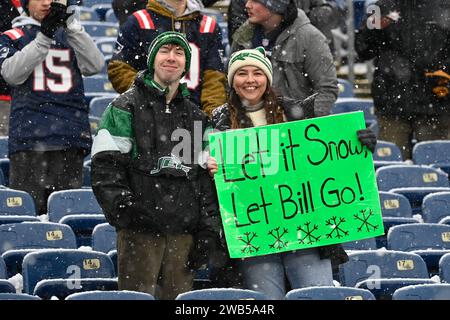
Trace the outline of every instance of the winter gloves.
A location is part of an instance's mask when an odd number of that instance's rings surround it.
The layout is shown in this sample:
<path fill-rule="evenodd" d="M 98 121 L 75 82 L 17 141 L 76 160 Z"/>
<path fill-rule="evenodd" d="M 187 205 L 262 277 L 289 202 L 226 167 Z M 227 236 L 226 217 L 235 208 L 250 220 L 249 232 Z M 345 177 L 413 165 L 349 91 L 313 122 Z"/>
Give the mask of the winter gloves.
<path fill-rule="evenodd" d="M 59 3 L 53 2 L 52 1 L 51 6 L 50 13 L 42 20 L 41 25 L 41 31 L 46 37 L 53 38 L 55 33 L 58 28 L 63 26 L 66 19 L 66 11 L 67 7 Z"/>
<path fill-rule="evenodd" d="M 358 130 L 357 133 L 358 138 L 361 143 L 365 146 L 373 153 L 375 149 L 377 143 L 377 139 L 375 133 L 370 129 L 364 129 L 362 130 Z"/>

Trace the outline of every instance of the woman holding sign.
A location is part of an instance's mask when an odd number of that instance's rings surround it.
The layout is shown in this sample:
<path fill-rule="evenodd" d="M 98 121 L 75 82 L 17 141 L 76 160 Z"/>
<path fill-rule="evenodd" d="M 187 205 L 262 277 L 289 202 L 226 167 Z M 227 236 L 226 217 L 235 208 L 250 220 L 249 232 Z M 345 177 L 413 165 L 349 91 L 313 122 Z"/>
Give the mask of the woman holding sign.
<path fill-rule="evenodd" d="M 262 47 L 239 51 L 231 56 L 228 69 L 228 80 L 231 88 L 228 103 L 216 109 L 213 114 L 213 123 L 216 129 L 220 131 L 261 126 L 314 117 L 312 98 L 304 101 L 295 101 L 276 95 L 272 87 L 272 66 Z M 333 286 L 332 264 L 337 265 L 348 260 L 347 255 L 340 245 L 327 246 L 252 257 L 236 261 L 243 278 L 244 287 L 264 293 L 269 299 L 283 299 L 286 293 L 285 280 L 286 275 L 292 289 L 311 286 Z M 376 138 L 373 132 L 367 129 L 358 131 L 358 137 L 363 145 L 373 152 L 376 144 Z M 211 175 L 215 174 L 218 170 L 217 161 L 212 157 L 208 158 L 208 169 Z"/>

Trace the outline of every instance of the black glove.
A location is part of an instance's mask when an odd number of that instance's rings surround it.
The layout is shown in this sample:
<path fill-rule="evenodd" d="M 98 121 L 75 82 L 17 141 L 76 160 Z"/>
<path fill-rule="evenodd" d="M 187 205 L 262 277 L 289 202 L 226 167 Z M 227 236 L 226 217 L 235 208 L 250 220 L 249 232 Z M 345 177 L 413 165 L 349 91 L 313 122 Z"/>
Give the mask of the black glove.
<path fill-rule="evenodd" d="M 191 251 L 189 257 L 189 267 L 192 269 L 198 269 L 204 265 L 206 265 L 209 267 L 219 269 L 223 267 L 227 263 L 228 259 L 227 253 L 223 249 L 219 244 L 218 237 L 210 233 L 206 234 L 200 234 L 195 237 L 194 243 L 194 247 Z"/>
<path fill-rule="evenodd" d="M 41 32 L 49 38 L 53 38 L 55 33 L 58 28 L 64 26 L 65 21 L 67 17 L 66 16 L 66 11 L 67 7 L 59 3 L 52 2 L 51 5 L 50 13 L 42 20 L 41 25 Z"/>
<path fill-rule="evenodd" d="M 377 139 L 375 133 L 370 129 L 363 129 L 357 131 L 357 135 L 360 142 L 365 146 L 373 153 L 375 149 L 377 143 Z"/>

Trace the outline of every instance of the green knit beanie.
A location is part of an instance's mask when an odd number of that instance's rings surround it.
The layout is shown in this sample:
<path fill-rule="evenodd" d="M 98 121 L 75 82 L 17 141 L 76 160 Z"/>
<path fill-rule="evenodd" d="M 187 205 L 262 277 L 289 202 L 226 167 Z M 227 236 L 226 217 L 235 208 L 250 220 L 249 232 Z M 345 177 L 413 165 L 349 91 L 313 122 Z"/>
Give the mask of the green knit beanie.
<path fill-rule="evenodd" d="M 147 64 L 150 75 L 154 76 L 153 75 L 154 69 L 154 63 L 155 57 L 158 51 L 163 45 L 168 44 L 176 44 L 183 48 L 185 53 L 186 61 L 185 70 L 182 75 L 183 76 L 188 72 L 190 68 L 191 58 L 191 48 L 184 34 L 177 32 L 169 31 L 163 33 L 159 35 L 154 39 L 150 45 L 149 49 L 148 54 Z"/>

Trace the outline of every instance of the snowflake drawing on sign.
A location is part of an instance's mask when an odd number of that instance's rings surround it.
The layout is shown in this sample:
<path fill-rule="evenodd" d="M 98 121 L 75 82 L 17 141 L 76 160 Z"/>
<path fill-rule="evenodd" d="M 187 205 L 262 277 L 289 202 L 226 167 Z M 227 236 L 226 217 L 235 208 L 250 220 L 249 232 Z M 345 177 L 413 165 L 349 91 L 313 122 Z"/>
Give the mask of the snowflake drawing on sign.
<path fill-rule="evenodd" d="M 274 237 L 275 240 L 276 241 L 268 246 L 273 249 L 274 248 L 279 250 L 283 248 L 288 246 L 288 242 L 283 241 L 282 238 L 284 235 L 288 233 L 288 229 L 284 228 L 283 232 L 280 235 L 280 227 L 278 227 L 274 229 L 269 231 L 268 234 L 273 237 Z"/>
<path fill-rule="evenodd" d="M 243 253 L 253 253 L 258 252 L 259 249 L 260 248 L 252 244 L 253 239 L 257 237 L 257 234 L 254 232 L 245 232 L 244 235 L 245 235 L 245 239 L 241 236 L 238 237 L 238 240 L 243 241 L 245 245 L 241 251 Z"/>
<path fill-rule="evenodd" d="M 301 232 L 302 233 L 300 234 L 305 233 L 305 235 L 304 237 L 299 239 L 299 243 L 304 244 L 311 244 L 315 242 L 319 242 L 319 240 L 321 236 L 320 235 L 318 236 L 313 235 L 314 232 L 318 230 L 318 226 L 316 225 L 312 228 L 312 230 L 310 226 L 311 222 L 307 222 L 303 224 L 306 226 L 306 230 L 301 227 L 303 226 L 298 226 L 296 230 Z M 307 238 L 307 242 L 306 240 Z"/>
<path fill-rule="evenodd" d="M 354 218 L 362 222 L 360 226 L 357 229 L 358 232 L 363 231 L 361 230 L 365 227 L 367 232 L 369 232 L 372 230 L 369 228 L 373 228 L 372 232 L 373 231 L 375 231 L 380 226 L 372 224 L 368 220 L 373 216 L 374 216 L 373 212 L 370 208 L 368 213 L 367 214 L 367 209 L 363 209 L 365 210 L 360 210 L 360 212 L 361 216 L 357 214 L 354 215 Z"/>
<path fill-rule="evenodd" d="M 345 222 L 345 218 L 340 217 L 338 221 L 337 216 L 335 216 L 327 220 L 326 220 L 326 225 L 332 227 L 332 231 L 326 235 L 328 239 L 333 237 L 333 234 L 335 234 L 334 237 L 339 239 L 345 236 L 349 236 L 349 232 L 344 230 L 341 228 L 341 224 Z"/>

